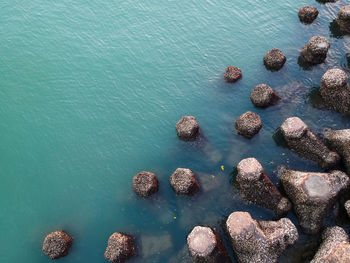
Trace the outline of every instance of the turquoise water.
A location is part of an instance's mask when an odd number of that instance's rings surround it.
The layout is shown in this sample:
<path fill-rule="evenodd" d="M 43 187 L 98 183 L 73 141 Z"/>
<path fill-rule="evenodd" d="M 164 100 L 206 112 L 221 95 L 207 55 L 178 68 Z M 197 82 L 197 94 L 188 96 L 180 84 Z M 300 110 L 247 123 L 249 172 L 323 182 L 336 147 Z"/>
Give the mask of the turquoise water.
<path fill-rule="evenodd" d="M 287 116 L 300 116 L 314 131 L 319 132 L 327 125 L 337 129 L 350 128 L 349 119 L 341 115 L 313 107 L 308 94 L 319 86 L 321 77 L 328 68 L 340 67 L 349 72 L 350 38 L 339 36 L 330 30 L 330 25 L 341 6 L 350 3 L 344 0 L 324 5 L 314 1 L 299 0 L 197 1 L 128 1 L 67 1 L 13 0 L 0 2 L 0 177 L 0 262 L 51 262 L 40 250 L 45 234 L 58 229 L 65 229 L 74 239 L 71 254 L 58 262 L 90 263 L 105 262 L 103 255 L 109 235 L 117 231 L 126 232 L 136 237 L 138 256 L 129 262 L 188 262 L 185 237 L 196 224 L 214 226 L 230 251 L 230 246 L 223 229 L 226 217 L 233 211 L 247 210 L 257 219 L 274 219 L 271 212 L 241 200 L 238 190 L 232 186 L 232 174 L 238 162 L 245 157 L 257 157 L 274 182 L 279 182 L 272 172 L 280 163 L 295 169 L 321 171 L 316 165 L 293 154 L 287 149 L 277 146 L 272 136 Z M 300 48 L 314 35 L 326 36 L 332 42 L 326 63 L 310 68 L 302 68 L 297 64 Z M 171 189 L 168 181 L 171 174 L 177 167 L 187 167 L 197 172 L 202 188 L 201 192 L 192 198 L 177 197 Z M 132 177 L 141 170 L 156 172 L 160 182 L 160 192 L 151 199 L 145 200 L 136 197 L 132 190 Z M 178 140 L 174 127 L 181 115 L 193 115 L 197 117 L 205 138 L 201 143 L 186 143 Z M 237 135 L 233 127 L 235 119 L 249 109 L 261 115 L 264 129 L 250 141 Z M 266 83 L 273 87 L 283 99 L 278 105 L 263 110 L 254 108 L 249 99 L 250 90 L 259 83 Z M 273 73 L 266 70 L 262 62 L 263 55 L 271 48 L 279 48 L 287 55 L 287 62 L 282 70 Z M 302 234 L 300 244 L 286 251 L 280 262 L 303 262 L 302 256 L 315 245 L 315 239 Z M 319 18 L 311 25 L 303 25 L 298 21 L 297 12 L 302 5 L 312 5 L 319 9 Z M 228 64 L 240 67 L 244 77 L 234 85 L 223 82 L 223 72 Z M 347 226 L 350 222 L 331 222 Z M 294 214 L 290 212 L 289 217 L 296 222 Z"/>

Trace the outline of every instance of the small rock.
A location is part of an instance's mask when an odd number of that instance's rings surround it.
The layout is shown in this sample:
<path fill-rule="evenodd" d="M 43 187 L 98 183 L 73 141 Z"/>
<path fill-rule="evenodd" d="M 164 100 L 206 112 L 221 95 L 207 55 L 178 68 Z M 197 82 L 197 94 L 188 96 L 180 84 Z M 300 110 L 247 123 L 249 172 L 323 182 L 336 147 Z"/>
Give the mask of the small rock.
<path fill-rule="evenodd" d="M 189 169 L 181 168 L 179 168 L 175 170 L 175 172 L 171 175 L 170 179 L 170 183 L 172 187 L 177 194 L 186 195 L 192 195 L 196 193 L 199 189 L 199 184 L 194 173 L 194 172 Z"/>
<path fill-rule="evenodd" d="M 208 227 L 195 226 L 187 238 L 187 242 L 190 253 L 194 262 L 198 263 L 209 262 L 207 263 L 223 262 L 221 263 L 227 262 L 231 262 L 223 245 L 221 241 L 218 236 L 214 233 L 212 229 Z"/>
<path fill-rule="evenodd" d="M 293 223 L 287 218 L 283 218 L 278 221 L 255 221 L 248 212 L 233 212 L 228 218 L 226 222 L 226 226 L 236 255 L 240 263 L 271 263 L 278 262 L 278 258 L 287 247 L 294 244 L 298 239 L 299 235 L 297 230 Z"/>
<path fill-rule="evenodd" d="M 136 194 L 137 194 L 142 197 L 148 197 L 157 192 L 158 190 L 158 180 L 155 174 L 150 172 L 144 171 L 141 172 L 134 176 L 133 181 L 133 188 Z"/>
<path fill-rule="evenodd" d="M 135 255 L 135 251 L 133 238 L 127 235 L 117 232 L 111 235 L 108 240 L 108 244 L 106 250 L 104 254 L 105 259 L 113 263 L 122 263 L 126 261 L 128 259 Z"/>
<path fill-rule="evenodd" d="M 285 120 L 280 129 L 285 140 L 289 148 L 300 156 L 309 159 L 318 163 L 323 169 L 327 170 L 331 168 L 336 166 L 340 161 L 340 156 L 335 152 L 328 149 L 317 137 L 300 118 L 296 117 L 292 117 Z"/>
<path fill-rule="evenodd" d="M 350 200 L 349 200 L 345 202 L 344 206 L 346 210 L 348 216 L 350 217 Z"/>
<path fill-rule="evenodd" d="M 237 120 L 235 124 L 236 129 L 238 133 L 239 134 L 249 139 L 251 138 L 259 132 L 262 127 L 262 122 L 260 117 L 258 114 L 248 111 L 240 116 Z"/>
<path fill-rule="evenodd" d="M 292 202 L 301 227 L 304 232 L 308 234 L 314 234 L 318 233 L 322 226 L 324 218 L 332 207 L 341 191 L 348 189 L 350 182 L 348 176 L 344 173 L 340 171 L 332 171 L 328 173 L 317 173 L 289 170 L 285 169 L 281 177 L 281 181 L 288 196 Z"/>
<path fill-rule="evenodd" d="M 299 10 L 298 15 L 301 22 L 308 24 L 312 23 L 317 17 L 318 16 L 318 12 L 317 8 L 306 6 L 299 8 Z"/>
<path fill-rule="evenodd" d="M 327 56 L 328 48 L 329 50 L 330 45 L 329 41 L 324 37 L 320 36 L 313 36 L 306 45 L 302 48 L 301 53 L 301 55 L 304 61 L 311 64 L 319 64 L 324 62 Z"/>
<path fill-rule="evenodd" d="M 44 240 L 42 250 L 48 257 L 54 260 L 65 256 L 69 253 L 72 243 L 72 239 L 68 234 L 61 230 L 48 234 Z"/>
<path fill-rule="evenodd" d="M 266 67 L 268 70 L 277 71 L 282 68 L 286 61 L 286 57 L 281 50 L 277 49 L 272 49 L 265 54 L 264 59 L 264 63 Z"/>
<path fill-rule="evenodd" d="M 258 107 L 266 107 L 275 104 L 280 98 L 274 91 L 271 87 L 265 84 L 260 84 L 256 86 L 255 86 L 252 91 L 250 95 L 250 98 L 253 104 Z"/>
<path fill-rule="evenodd" d="M 338 13 L 338 15 L 337 22 L 340 28 L 340 30 L 346 33 L 350 33 L 350 5 L 346 5 L 348 6 L 343 6 Z"/>
<path fill-rule="evenodd" d="M 183 140 L 189 141 L 194 140 L 199 136 L 200 132 L 199 124 L 198 123 L 195 117 L 191 116 L 184 116 L 177 122 L 176 127 L 177 133 L 179 138 Z"/>
<path fill-rule="evenodd" d="M 228 82 L 235 82 L 242 77 L 242 73 L 240 68 L 232 66 L 228 66 L 224 75 L 224 79 Z"/>

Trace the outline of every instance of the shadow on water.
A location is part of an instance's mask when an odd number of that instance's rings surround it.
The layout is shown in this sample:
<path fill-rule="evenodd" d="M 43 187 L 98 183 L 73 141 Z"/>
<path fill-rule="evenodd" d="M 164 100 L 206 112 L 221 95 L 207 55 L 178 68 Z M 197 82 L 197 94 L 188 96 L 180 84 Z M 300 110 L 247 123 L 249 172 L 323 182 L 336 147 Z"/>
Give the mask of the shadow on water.
<path fill-rule="evenodd" d="M 330 36 L 334 38 L 342 38 L 345 34 L 346 36 L 346 33 L 342 31 L 339 25 L 336 20 L 335 18 L 330 24 L 329 27 L 330 32 L 331 32 Z"/>

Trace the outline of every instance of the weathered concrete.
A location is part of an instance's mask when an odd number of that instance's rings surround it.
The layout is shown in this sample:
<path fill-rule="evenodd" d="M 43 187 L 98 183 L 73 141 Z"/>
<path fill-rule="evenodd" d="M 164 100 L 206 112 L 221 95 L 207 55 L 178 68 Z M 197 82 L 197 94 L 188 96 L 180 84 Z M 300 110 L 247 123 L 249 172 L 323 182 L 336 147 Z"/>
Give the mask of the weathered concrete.
<path fill-rule="evenodd" d="M 194 116 L 184 116 L 177 122 L 176 127 L 178 137 L 183 140 L 188 141 L 192 141 L 196 139 L 199 136 L 200 132 L 199 124 Z"/>
<path fill-rule="evenodd" d="M 242 73 L 240 68 L 232 66 L 228 66 L 226 69 L 224 76 L 224 79 L 228 82 L 235 82 L 239 79 L 242 78 Z"/>
<path fill-rule="evenodd" d="M 122 263 L 126 261 L 128 259 L 135 255 L 135 251 L 134 242 L 132 237 L 118 232 L 116 232 L 111 235 L 108 240 L 108 244 L 106 250 L 104 254 L 105 259 L 113 263 Z"/>
<path fill-rule="evenodd" d="M 280 98 L 274 91 L 271 87 L 265 84 L 259 84 L 253 88 L 251 94 L 250 93 L 250 98 L 253 104 L 257 107 L 267 107 L 272 105 L 276 103 Z"/>
<path fill-rule="evenodd" d="M 272 49 L 265 54 L 264 59 L 264 63 L 267 69 L 273 71 L 277 71 L 282 68 L 286 61 L 286 57 L 281 50 L 277 49 Z"/>
<path fill-rule="evenodd" d="M 235 124 L 235 127 L 238 133 L 246 138 L 250 139 L 251 138 L 259 132 L 262 127 L 262 122 L 260 117 L 258 114 L 248 111 L 240 116 L 237 120 Z"/>
<path fill-rule="evenodd" d="M 306 6 L 300 8 L 298 14 L 300 21 L 306 24 L 310 24 L 311 23 L 316 19 L 318 15 L 318 11 L 317 8 Z"/>
<path fill-rule="evenodd" d="M 170 183 L 172 187 L 177 194 L 186 195 L 192 195 L 196 193 L 199 189 L 200 187 L 195 175 L 194 172 L 189 169 L 183 168 L 177 168 L 170 178 Z"/>
<path fill-rule="evenodd" d="M 301 55 L 304 61 L 310 64 L 319 64 L 324 62 L 327 56 L 327 53 L 330 47 L 330 43 L 329 42 L 325 37 L 319 36 L 313 36 L 308 42 L 302 49 L 301 51 Z"/>
<path fill-rule="evenodd" d="M 133 188 L 135 193 L 142 197 L 148 197 L 157 192 L 158 190 L 158 180 L 155 174 L 150 172 L 144 171 L 141 172 L 134 176 L 133 181 Z"/>
<path fill-rule="evenodd" d="M 61 230 L 50 233 L 46 236 L 43 243 L 42 251 L 50 258 L 54 260 L 54 259 L 58 259 L 62 257 L 67 256 L 71 248 L 72 244 L 72 238 L 65 232 Z"/>

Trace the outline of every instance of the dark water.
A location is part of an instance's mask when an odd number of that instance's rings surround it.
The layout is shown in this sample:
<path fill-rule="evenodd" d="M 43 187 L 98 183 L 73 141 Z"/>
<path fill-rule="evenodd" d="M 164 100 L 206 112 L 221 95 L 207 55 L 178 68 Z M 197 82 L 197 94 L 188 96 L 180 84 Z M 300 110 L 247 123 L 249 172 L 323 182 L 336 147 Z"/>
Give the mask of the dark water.
<path fill-rule="evenodd" d="M 195 225 L 208 225 L 216 229 L 230 251 L 230 246 L 223 228 L 227 216 L 234 211 L 248 211 L 257 219 L 274 219 L 271 212 L 241 200 L 239 192 L 233 185 L 235 165 L 245 157 L 257 157 L 272 180 L 278 184 L 278 179 L 273 172 L 280 163 L 294 169 L 321 171 L 314 163 L 300 158 L 275 142 L 272 135 L 287 117 L 299 116 L 316 132 L 321 132 L 324 127 L 349 128 L 349 118 L 318 107 L 317 92 L 321 77 L 328 68 L 339 67 L 349 73 L 350 38 L 340 34 L 333 22 L 340 7 L 350 3 L 342 0 L 325 5 L 315 1 L 256 1 L 129 1 L 23 1 L 0 1 L 0 132 L 0 228 L 0 262 L 51 262 L 40 250 L 45 234 L 62 228 L 74 237 L 72 252 L 58 262 L 90 263 L 105 262 L 103 255 L 109 235 L 118 230 L 136 236 L 139 255 L 132 262 L 188 262 L 186 236 Z M 297 63 L 300 49 L 314 35 L 326 36 L 330 41 L 331 47 L 325 64 L 307 68 Z M 191 198 L 176 196 L 169 186 L 169 176 L 178 167 L 190 168 L 197 173 L 202 187 L 200 193 Z M 132 191 L 132 177 L 141 170 L 155 171 L 160 181 L 160 192 L 151 199 L 145 200 L 136 197 Z M 181 115 L 195 115 L 199 121 L 204 137 L 200 143 L 186 143 L 178 140 L 174 126 Z M 237 117 L 249 110 L 259 113 L 264 124 L 261 132 L 250 141 L 235 134 L 234 123 Z M 265 109 L 254 108 L 249 99 L 250 90 L 259 83 L 268 83 L 283 98 L 278 105 Z M 313 256 L 313 249 L 318 246 L 319 238 L 300 235 L 300 242 L 281 257 L 281 262 L 305 262 Z M 287 62 L 281 71 L 268 72 L 262 64 L 263 55 L 271 48 L 279 48 L 287 55 Z M 298 21 L 297 12 L 302 5 L 312 5 L 319 9 L 320 15 L 312 25 L 303 25 Z M 234 85 L 223 82 L 223 72 L 228 64 L 240 67 L 244 77 Z M 350 225 L 341 208 L 339 217 L 327 220 L 327 224 Z M 297 224 L 294 213 L 288 215 Z"/>

